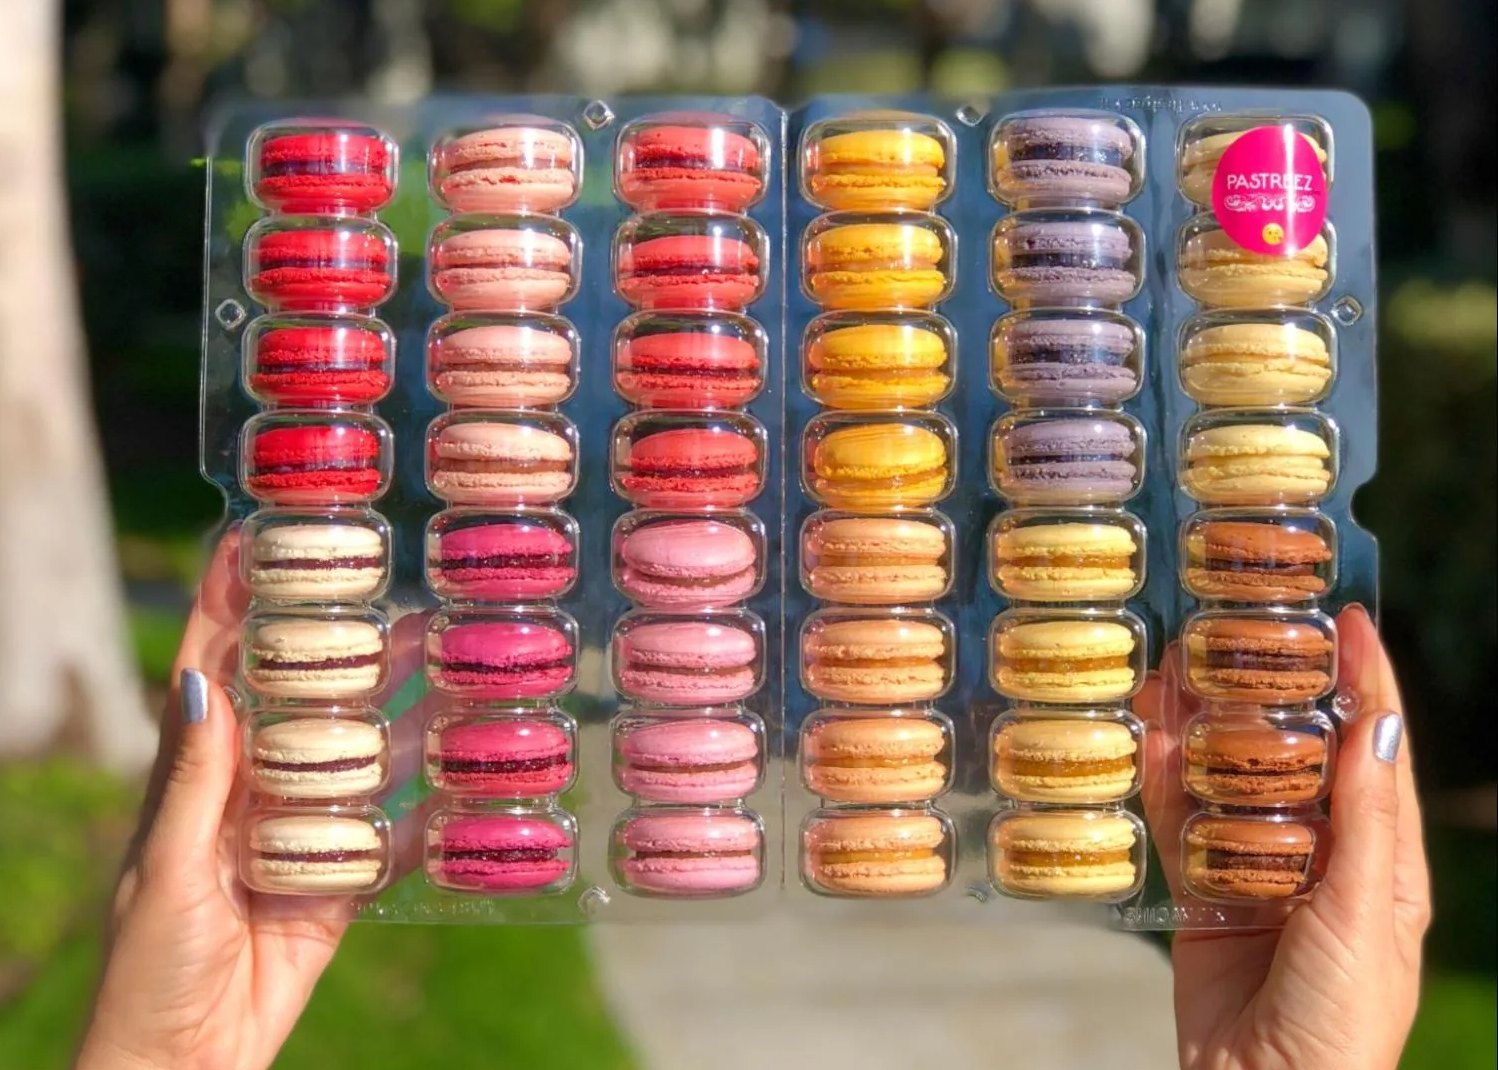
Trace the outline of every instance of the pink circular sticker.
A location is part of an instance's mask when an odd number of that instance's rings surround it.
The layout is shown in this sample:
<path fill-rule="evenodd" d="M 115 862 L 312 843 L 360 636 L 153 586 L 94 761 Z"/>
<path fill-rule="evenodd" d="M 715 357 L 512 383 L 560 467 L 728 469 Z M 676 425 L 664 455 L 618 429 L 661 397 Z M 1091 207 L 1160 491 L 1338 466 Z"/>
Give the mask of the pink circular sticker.
<path fill-rule="evenodd" d="M 1226 149 L 1216 169 L 1212 190 L 1212 210 L 1228 237 L 1243 248 L 1266 255 L 1290 256 L 1309 245 L 1321 232 L 1327 211 L 1327 184 L 1324 169 L 1311 140 L 1288 124 L 1254 128 L 1241 135 Z"/>

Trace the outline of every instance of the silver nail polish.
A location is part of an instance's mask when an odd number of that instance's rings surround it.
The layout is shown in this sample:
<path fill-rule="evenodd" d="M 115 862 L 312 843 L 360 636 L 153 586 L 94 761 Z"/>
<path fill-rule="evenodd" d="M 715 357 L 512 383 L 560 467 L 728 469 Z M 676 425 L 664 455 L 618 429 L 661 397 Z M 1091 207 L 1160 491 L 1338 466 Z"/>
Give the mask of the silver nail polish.
<path fill-rule="evenodd" d="M 180 676 L 179 689 L 183 724 L 198 724 L 206 720 L 209 700 L 209 684 L 205 675 L 195 669 L 183 669 Z"/>
<path fill-rule="evenodd" d="M 1375 728 L 1373 740 L 1373 749 L 1375 757 L 1381 761 L 1391 763 L 1397 758 L 1402 740 L 1403 724 L 1401 714 L 1389 713 L 1380 717 Z"/>

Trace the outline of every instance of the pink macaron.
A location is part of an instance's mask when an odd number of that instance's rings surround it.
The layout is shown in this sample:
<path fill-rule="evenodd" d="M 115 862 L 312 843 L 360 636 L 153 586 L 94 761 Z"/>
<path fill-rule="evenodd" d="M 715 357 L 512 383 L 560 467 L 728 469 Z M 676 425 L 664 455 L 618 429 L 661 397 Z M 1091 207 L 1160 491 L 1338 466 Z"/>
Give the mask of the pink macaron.
<path fill-rule="evenodd" d="M 694 717 L 640 722 L 622 728 L 616 737 L 618 787 L 643 801 L 699 805 L 718 804 L 740 799 L 752 793 L 760 780 L 759 739 L 754 730 L 739 721 L 718 718 Z"/>
<path fill-rule="evenodd" d="M 626 854 L 617 864 L 616 877 L 627 890 L 640 894 L 674 897 L 702 897 L 740 894 L 756 887 L 761 879 L 762 832 L 755 820 L 742 814 L 664 811 L 632 815 L 616 831 L 616 839 Z"/>
<path fill-rule="evenodd" d="M 575 352 L 570 325 L 552 317 L 535 317 L 537 323 L 491 323 L 468 326 L 469 320 L 439 321 L 428 338 L 427 351 L 428 386 L 434 395 L 452 405 L 497 408 L 519 408 L 556 405 L 565 400 L 573 391 Z"/>
<path fill-rule="evenodd" d="M 489 601 L 524 601 L 556 597 L 569 589 L 577 575 L 576 548 L 565 532 L 547 524 L 516 518 L 446 530 L 437 535 L 428 563 L 428 583 L 439 597 L 458 600 Z"/>
<path fill-rule="evenodd" d="M 551 721 L 531 719 L 507 719 L 503 720 L 456 721 L 440 726 L 428 736 L 428 779 L 434 788 L 452 795 L 510 799 L 547 796 L 564 791 L 573 779 L 572 742 L 567 732 Z"/>
<path fill-rule="evenodd" d="M 574 646 L 565 631 L 547 620 L 464 620 L 447 624 L 436 636 L 428 656 L 428 672 L 432 685 L 443 692 L 463 698 L 500 701 L 536 699 L 558 696 L 572 684 L 575 668 Z"/>
<path fill-rule="evenodd" d="M 428 832 L 426 868 L 429 879 L 440 887 L 452 890 L 504 894 L 522 894 L 557 890 L 571 874 L 572 834 L 551 820 L 507 814 L 444 815 L 434 820 Z"/>
<path fill-rule="evenodd" d="M 495 213 L 555 211 L 573 202 L 578 188 L 577 166 L 580 154 L 569 131 L 538 126 L 514 124 L 485 129 L 443 140 L 433 151 L 432 190 L 437 199 L 452 211 Z"/>
<path fill-rule="evenodd" d="M 578 239 L 569 225 L 559 220 L 551 221 L 548 228 L 513 226 L 474 226 L 470 216 L 462 228 L 449 221 L 434 232 L 429 258 L 431 290 L 437 299 L 460 311 L 493 311 L 506 312 L 553 309 L 570 298 L 575 290 L 574 254 Z"/>
<path fill-rule="evenodd" d="M 738 526 L 715 520 L 672 520 L 639 526 L 622 539 L 616 564 L 616 583 L 621 592 L 647 608 L 717 607 L 747 599 L 758 587 L 760 575 L 755 540 Z"/>
<path fill-rule="evenodd" d="M 684 706 L 702 706 L 736 702 L 750 696 L 760 685 L 760 651 L 758 639 L 745 628 L 731 621 L 663 620 L 638 624 L 616 631 L 614 665 L 618 691 L 639 702 Z"/>

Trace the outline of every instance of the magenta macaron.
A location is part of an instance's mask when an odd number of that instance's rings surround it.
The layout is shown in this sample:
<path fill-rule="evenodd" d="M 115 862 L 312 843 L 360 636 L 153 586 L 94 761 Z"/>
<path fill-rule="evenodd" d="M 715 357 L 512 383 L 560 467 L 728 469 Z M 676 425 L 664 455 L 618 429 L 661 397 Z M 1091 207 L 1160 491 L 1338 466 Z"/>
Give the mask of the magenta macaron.
<path fill-rule="evenodd" d="M 576 576 L 575 548 L 567 536 L 550 525 L 517 519 L 444 530 L 436 536 L 428 564 L 428 579 L 433 591 L 441 597 L 460 600 L 521 601 L 554 597 L 569 589 Z"/>
<path fill-rule="evenodd" d="M 625 536 L 620 545 L 616 579 L 620 591 L 646 608 L 726 606 L 749 597 L 758 588 L 758 557 L 754 540 L 738 526 L 714 520 L 673 520 L 640 526 Z"/>
<path fill-rule="evenodd" d="M 753 792 L 759 781 L 759 740 L 755 732 L 740 721 L 702 717 L 647 721 L 620 730 L 616 738 L 618 784 L 622 790 L 644 801 L 701 805 L 722 803 L 743 798 Z"/>
<path fill-rule="evenodd" d="M 516 700 L 548 698 L 562 693 L 571 685 L 574 672 L 574 649 L 571 641 L 561 629 L 539 620 L 504 620 L 451 623 L 437 633 L 429 651 L 428 672 L 434 688 L 455 696 L 481 700 Z"/>
<path fill-rule="evenodd" d="M 428 778 L 434 788 L 455 795 L 508 799 L 546 796 L 564 791 L 572 780 L 574 769 L 571 740 L 567 732 L 551 721 L 527 719 L 460 721 L 446 724 L 432 732 L 428 739 Z"/>
<path fill-rule="evenodd" d="M 574 840 L 566 830 L 550 820 L 507 814 L 478 815 L 458 815 L 436 819 L 429 828 L 426 867 L 429 879 L 440 887 L 456 890 L 495 893 L 531 893 L 554 889 L 569 876 L 572 866 L 568 853 Z"/>
<path fill-rule="evenodd" d="M 618 690 L 636 701 L 668 705 L 701 706 L 735 702 L 750 696 L 759 686 L 759 644 L 755 636 L 735 623 L 694 620 L 670 620 L 635 625 L 615 633 L 614 666 Z"/>
<path fill-rule="evenodd" d="M 630 816 L 616 831 L 616 841 L 624 853 L 617 863 L 616 876 L 624 888 L 641 894 L 675 897 L 701 897 L 737 894 L 751 890 L 760 882 L 762 835 L 756 821 L 740 813 L 658 812 Z"/>

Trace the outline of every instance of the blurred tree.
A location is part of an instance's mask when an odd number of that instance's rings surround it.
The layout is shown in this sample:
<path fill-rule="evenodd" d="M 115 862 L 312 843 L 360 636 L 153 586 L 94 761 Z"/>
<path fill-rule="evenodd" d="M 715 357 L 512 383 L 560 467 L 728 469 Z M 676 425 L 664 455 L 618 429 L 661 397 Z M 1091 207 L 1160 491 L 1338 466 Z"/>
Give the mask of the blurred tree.
<path fill-rule="evenodd" d="M 61 740 L 117 768 L 141 768 L 154 750 L 155 731 L 145 712 L 141 690 L 124 642 L 124 616 L 95 434 L 87 401 L 84 347 L 70 259 L 62 179 L 59 56 L 60 12 L 57 0 L 24 0 L 0 4 L 0 172 L 0 597 L 0 753 L 38 750 Z"/>

